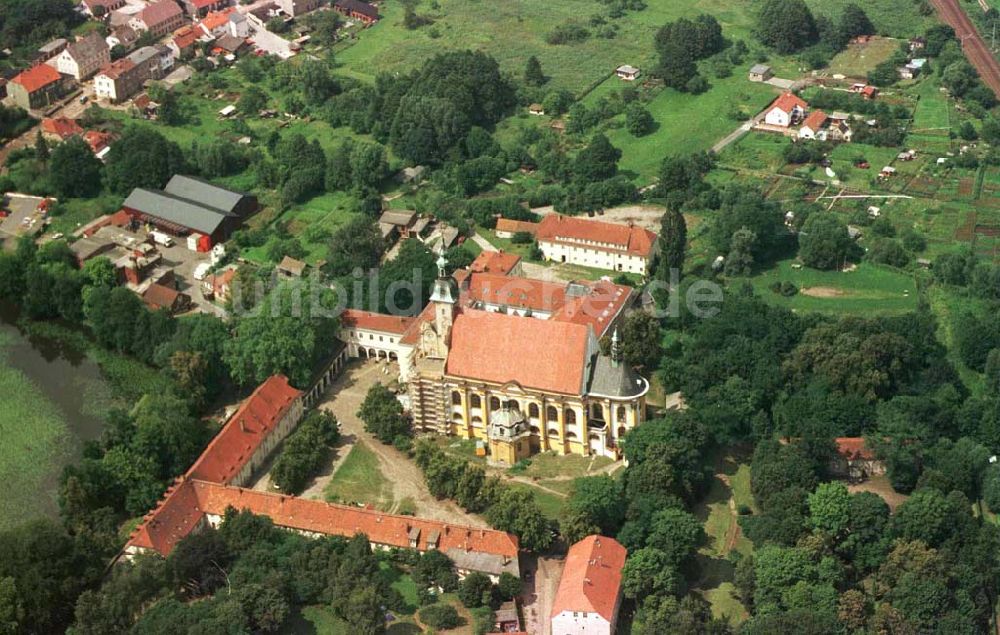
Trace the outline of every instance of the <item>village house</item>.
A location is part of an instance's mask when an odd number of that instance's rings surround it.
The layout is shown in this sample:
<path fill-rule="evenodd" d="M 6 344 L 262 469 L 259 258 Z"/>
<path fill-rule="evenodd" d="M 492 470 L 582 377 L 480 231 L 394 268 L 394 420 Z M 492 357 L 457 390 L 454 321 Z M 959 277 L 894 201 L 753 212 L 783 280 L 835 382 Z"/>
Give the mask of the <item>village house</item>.
<path fill-rule="evenodd" d="M 102 161 L 105 160 L 110 150 L 110 145 L 115 137 L 110 133 L 97 130 L 88 130 L 83 135 L 84 139 L 90 147 L 96 158 Z"/>
<path fill-rule="evenodd" d="M 615 71 L 616 76 L 620 79 L 627 81 L 635 81 L 639 76 L 641 72 L 639 68 L 627 64 L 618 67 Z"/>
<path fill-rule="evenodd" d="M 764 122 L 769 125 L 787 128 L 792 126 L 801 121 L 805 116 L 808 104 L 792 92 L 785 92 L 771 103 L 765 111 Z"/>
<path fill-rule="evenodd" d="M 918 37 L 911 38 L 908 43 L 909 49 L 911 53 L 915 53 L 923 50 L 926 46 L 927 42 L 926 38 L 920 36 L 916 36 Z"/>
<path fill-rule="evenodd" d="M 336 0 L 333 5 L 334 10 L 344 15 L 362 22 L 367 25 L 373 24 L 379 20 L 378 10 L 375 6 L 360 0 Z"/>
<path fill-rule="evenodd" d="M 228 30 L 231 35 L 243 38 L 249 37 L 250 34 L 249 23 L 246 15 L 238 11 L 230 12 L 228 19 Z"/>
<path fill-rule="evenodd" d="M 626 225 L 552 214 L 545 217 L 537 226 L 535 233 L 538 245 L 545 260 L 578 265 L 611 271 L 646 275 L 655 257 L 658 239 L 655 233 L 633 224 Z"/>
<path fill-rule="evenodd" d="M 110 50 L 104 39 L 97 32 L 93 32 L 67 45 L 65 49 L 47 62 L 62 74 L 71 76 L 79 82 L 89 79 L 101 68 L 110 62 Z"/>
<path fill-rule="evenodd" d="M 202 18 L 214 11 L 221 11 L 231 5 L 231 0 L 180 0 L 185 13 L 193 19 Z"/>
<path fill-rule="evenodd" d="M 174 32 L 172 38 L 168 41 L 167 45 L 173 52 L 175 57 L 182 60 L 191 58 L 196 54 L 198 42 L 203 38 L 210 39 L 203 31 L 195 26 L 187 25 Z"/>
<path fill-rule="evenodd" d="M 247 43 L 245 39 L 225 33 L 213 43 L 213 53 L 218 54 L 235 56 L 242 52 L 247 47 Z"/>
<path fill-rule="evenodd" d="M 277 0 L 279 6 L 284 13 L 293 18 L 315 10 L 321 5 L 320 0 Z"/>
<path fill-rule="evenodd" d="M 521 265 L 522 258 L 516 254 L 501 250 L 497 251 L 482 251 L 469 266 L 469 271 L 473 273 L 483 273 L 517 277 L 523 276 L 523 269 Z"/>
<path fill-rule="evenodd" d="M 826 128 L 828 121 L 828 117 L 823 111 L 816 109 L 811 112 L 805 119 L 799 131 L 799 137 L 803 139 L 813 139 L 826 140 Z"/>
<path fill-rule="evenodd" d="M 570 546 L 551 611 L 551 632 L 555 635 L 613 635 L 616 631 L 618 616 L 622 598 L 621 580 L 627 554 L 625 547 L 611 537 L 591 535 Z"/>
<path fill-rule="evenodd" d="M 88 15 L 97 19 L 102 19 L 112 12 L 121 8 L 126 5 L 126 0 L 83 0 L 82 6 Z"/>
<path fill-rule="evenodd" d="M 132 60 L 126 57 L 113 62 L 101 70 L 94 78 L 95 97 L 115 103 L 119 103 L 125 101 L 142 88 L 144 81 L 150 77 L 148 70 L 135 64 Z"/>
<path fill-rule="evenodd" d="M 156 37 L 160 37 L 179 29 L 184 23 L 184 15 L 179 5 L 173 0 L 159 0 L 148 5 L 128 21 L 129 26 L 139 32 L 149 32 Z"/>
<path fill-rule="evenodd" d="M 114 29 L 105 39 L 106 42 L 110 48 L 120 45 L 129 50 L 138 40 L 141 35 L 132 28 L 126 24 Z"/>
<path fill-rule="evenodd" d="M 226 34 L 235 35 L 231 33 L 229 28 L 231 15 L 236 12 L 234 6 L 220 11 L 211 12 L 193 27 L 200 32 L 199 35 L 211 37 L 219 37 Z M 240 36 L 236 37 L 246 37 L 246 35 Z"/>
<path fill-rule="evenodd" d="M 191 301 L 190 297 L 186 294 L 179 292 L 176 288 L 158 283 L 154 283 L 148 287 L 141 297 L 146 306 L 152 311 L 163 309 L 167 310 L 170 314 L 176 314 L 184 312 L 190 305 Z"/>
<path fill-rule="evenodd" d="M 17 106 L 27 110 L 47 108 L 57 102 L 66 92 L 69 86 L 69 78 L 60 74 L 56 69 L 46 64 L 39 64 L 22 72 L 13 78 L 8 84 L 8 94 Z"/>
<path fill-rule="evenodd" d="M 839 437 L 834 440 L 836 453 L 830 463 L 829 468 L 830 473 L 838 478 L 846 479 L 852 482 L 862 482 L 873 476 L 886 474 L 886 468 L 884 462 L 878 459 L 873 449 L 868 446 L 863 437 Z"/>
<path fill-rule="evenodd" d="M 410 210 L 387 210 L 380 215 L 378 223 L 383 237 L 389 239 L 394 239 L 395 237 L 408 238 L 417 218 L 417 212 Z"/>
<path fill-rule="evenodd" d="M 204 527 L 218 527 L 228 508 L 244 510 L 270 518 L 274 525 L 312 537 L 327 535 L 350 537 L 363 532 L 376 549 L 407 548 L 422 551 L 438 549 L 454 562 L 460 576 L 478 570 L 496 581 L 503 572 L 520 575 L 517 538 L 504 532 L 461 526 L 409 516 L 390 515 L 378 511 L 246 489 L 253 474 L 296 426 L 304 414 L 303 393 L 291 386 L 286 377 L 276 374 L 261 384 L 230 418 L 188 471 L 169 488 L 157 506 L 146 515 L 130 536 L 122 553 L 124 559 L 151 552 L 167 557 L 184 537 Z"/>
<path fill-rule="evenodd" d="M 750 81 L 757 82 L 765 82 L 774 77 L 773 69 L 769 66 L 764 64 L 755 64 L 749 71 L 748 78 Z"/>
<path fill-rule="evenodd" d="M 908 62 L 903 66 L 898 69 L 898 73 L 901 79 L 914 79 L 921 73 L 926 65 L 927 61 L 924 57 L 918 59 L 914 59 Z"/>
<path fill-rule="evenodd" d="M 207 277 L 202 283 L 202 293 L 206 298 L 213 299 L 217 302 L 224 303 L 228 302 L 231 296 L 231 286 L 236 274 L 237 269 L 233 264 L 218 272 Z"/>
<path fill-rule="evenodd" d="M 44 137 L 50 141 L 61 142 L 65 141 L 71 137 L 83 134 L 83 129 L 76 120 L 63 117 L 46 118 L 41 121 L 41 130 Z"/>

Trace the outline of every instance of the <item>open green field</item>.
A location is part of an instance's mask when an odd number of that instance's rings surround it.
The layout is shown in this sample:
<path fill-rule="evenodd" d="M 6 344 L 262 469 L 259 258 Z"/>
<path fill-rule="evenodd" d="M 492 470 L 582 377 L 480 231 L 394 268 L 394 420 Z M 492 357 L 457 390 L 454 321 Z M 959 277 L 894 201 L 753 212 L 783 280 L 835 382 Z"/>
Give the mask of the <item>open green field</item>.
<path fill-rule="evenodd" d="M 377 457 L 363 442 L 358 442 L 352 448 L 345 459 L 333 475 L 324 492 L 325 499 L 330 502 L 369 504 L 385 512 L 393 506 L 392 484 L 387 480 L 380 470 Z"/>
<path fill-rule="evenodd" d="M 910 37 L 922 34 L 928 27 L 936 22 L 934 15 L 923 16 L 918 12 L 916 3 L 908 2 L 902 3 L 891 0 L 871 0 L 861 3 L 857 3 L 853 0 L 806 0 L 806 4 L 811 8 L 814 14 L 827 16 L 833 18 L 836 22 L 848 4 L 859 4 L 864 10 L 876 28 L 878 34 L 896 37 Z"/>
<path fill-rule="evenodd" d="M 333 192 L 322 194 L 295 206 L 277 216 L 274 220 L 287 224 L 288 231 L 298 239 L 307 252 L 304 260 L 313 265 L 327 258 L 329 238 L 339 226 L 349 221 L 355 214 L 355 198 L 346 192 Z M 242 254 L 245 258 L 258 263 L 267 263 L 266 246 L 246 248 Z"/>
<path fill-rule="evenodd" d="M 706 150 L 742 124 L 742 118 L 732 118 L 727 114 L 741 111 L 748 116 L 762 110 L 779 92 L 772 86 L 747 81 L 744 68 L 737 68 L 732 76 L 724 79 L 710 78 L 711 89 L 700 95 L 692 95 L 668 89 L 661 91 L 647 105 L 656 123 L 654 131 L 642 137 L 635 137 L 624 128 L 624 115 L 612 119 L 612 127 L 606 134 L 614 146 L 622 150 L 622 157 L 619 163 L 620 171 L 633 178 L 640 187 L 652 182 L 664 156 L 682 154 Z M 609 83 L 621 83 L 615 78 L 610 78 Z"/>
<path fill-rule="evenodd" d="M 617 36 L 609 40 L 593 34 L 582 42 L 566 45 L 551 45 L 546 42 L 546 35 L 559 25 L 576 24 L 589 28 L 590 15 L 607 15 L 607 5 L 596 0 L 553 0 L 543 3 L 521 0 L 492 3 L 475 0 L 439 0 L 440 9 L 432 9 L 428 2 L 417 5 L 417 13 L 434 19 L 434 24 L 411 31 L 402 26 L 403 6 L 394 2 L 379 7 L 383 17 L 377 25 L 359 32 L 356 39 L 345 49 L 337 51 L 337 60 L 352 76 L 373 78 L 377 73 L 405 71 L 438 53 L 449 50 L 481 50 L 496 58 L 504 71 L 520 75 L 529 56 L 538 56 L 551 87 L 568 89 L 578 94 L 599 82 L 622 63 L 647 69 L 654 60 L 653 37 L 657 29 L 670 20 L 706 13 L 716 15 L 728 37 L 748 38 L 752 21 L 750 5 L 742 2 L 718 2 L 699 0 L 681 3 L 667 0 L 650 0 L 643 11 L 627 13 L 623 18 L 608 21 L 618 27 Z"/>
<path fill-rule="evenodd" d="M 916 87 L 915 92 L 920 98 L 916 105 L 914 113 L 913 132 L 923 134 L 942 134 L 946 136 L 951 127 L 953 104 L 946 94 L 940 91 L 936 82 L 928 81 L 923 81 Z"/>
<path fill-rule="evenodd" d="M 873 70 L 877 65 L 887 60 L 899 47 L 901 41 L 890 38 L 876 38 L 865 44 L 850 44 L 847 48 L 836 55 L 830 62 L 827 69 L 830 74 L 842 74 L 852 78 L 865 79 L 869 71 Z"/>
<path fill-rule="evenodd" d="M 754 275 L 750 280 L 758 295 L 769 302 L 798 311 L 811 311 L 834 314 L 857 314 L 862 315 L 897 314 L 915 310 L 917 306 L 917 295 L 914 282 L 911 276 L 893 269 L 867 263 L 859 263 L 854 271 L 820 271 L 804 267 L 797 269 L 792 268 L 793 260 L 783 260 L 773 267 Z M 789 281 L 799 287 L 799 293 L 789 299 L 771 291 L 768 287 L 771 283 Z"/>

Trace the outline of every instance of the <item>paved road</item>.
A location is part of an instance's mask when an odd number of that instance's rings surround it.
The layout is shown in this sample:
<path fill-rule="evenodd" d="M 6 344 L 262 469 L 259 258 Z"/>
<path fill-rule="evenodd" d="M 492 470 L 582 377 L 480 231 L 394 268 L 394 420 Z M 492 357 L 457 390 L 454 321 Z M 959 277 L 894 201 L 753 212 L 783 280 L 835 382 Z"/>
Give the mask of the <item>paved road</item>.
<path fill-rule="evenodd" d="M 744 123 L 714 145 L 712 146 L 711 151 L 716 154 L 720 153 L 727 147 L 739 139 L 750 131 L 752 127 L 753 121 L 751 120 Z"/>
<path fill-rule="evenodd" d="M 522 560 L 522 567 L 525 578 L 530 576 L 531 580 L 525 579 L 523 585 L 522 596 L 524 601 L 523 608 L 524 624 L 526 632 L 535 635 L 550 635 L 550 615 L 558 586 L 565 563 L 563 558 L 525 556 Z"/>
<path fill-rule="evenodd" d="M 931 0 L 941 19 L 954 28 L 957 36 L 962 42 L 964 51 L 971 64 L 975 67 L 983 81 L 1000 97 L 1000 63 L 979 34 L 969 17 L 956 0 Z"/>
<path fill-rule="evenodd" d="M 475 232 L 471 238 L 476 244 L 480 246 L 483 251 L 493 252 L 498 251 L 496 247 L 490 243 L 487 239 Z"/>

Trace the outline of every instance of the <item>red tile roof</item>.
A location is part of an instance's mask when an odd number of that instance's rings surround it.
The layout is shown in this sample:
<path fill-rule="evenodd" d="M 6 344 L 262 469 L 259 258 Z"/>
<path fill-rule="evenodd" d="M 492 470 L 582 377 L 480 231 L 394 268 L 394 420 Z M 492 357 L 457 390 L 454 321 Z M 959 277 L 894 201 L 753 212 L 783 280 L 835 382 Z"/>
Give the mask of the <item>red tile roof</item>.
<path fill-rule="evenodd" d="M 870 85 L 865 85 L 861 92 L 864 95 L 869 98 L 875 96 L 878 92 L 878 88 L 874 86 Z"/>
<path fill-rule="evenodd" d="M 789 92 L 785 92 L 773 101 L 771 105 L 768 107 L 768 111 L 777 108 L 786 113 L 791 113 L 797 107 L 804 110 L 809 106 L 806 102 L 793 93 Z"/>
<path fill-rule="evenodd" d="M 168 22 L 182 15 L 182 11 L 179 5 L 172 0 L 160 0 L 157 2 L 152 3 L 140 12 L 140 18 L 147 27 L 151 27 Z"/>
<path fill-rule="evenodd" d="M 495 231 L 503 231 L 513 233 L 524 232 L 534 234 L 538 228 L 538 223 L 502 218 L 498 218 L 496 224 Z"/>
<path fill-rule="evenodd" d="M 569 549 L 551 613 L 552 618 L 565 611 L 597 613 L 610 622 L 614 623 L 621 585 L 621 573 L 628 552 L 620 543 L 609 537 L 591 535 L 576 543 Z"/>
<path fill-rule="evenodd" d="M 85 132 L 83 136 L 84 139 L 91 148 L 92 152 L 96 153 L 108 146 L 113 139 L 113 135 L 111 133 L 93 130 Z"/>
<path fill-rule="evenodd" d="M 503 275 L 507 275 L 520 263 L 521 259 L 519 255 L 506 252 L 502 251 L 484 251 L 480 253 L 470 265 L 470 270 L 473 272 L 495 273 Z"/>
<path fill-rule="evenodd" d="M 806 127 L 814 131 L 816 131 L 823 127 L 829 117 L 822 110 L 817 109 L 812 111 L 804 121 L 801 127 Z"/>
<path fill-rule="evenodd" d="M 649 256 L 657 237 L 653 232 L 631 224 L 625 225 L 564 216 L 554 214 L 545 217 L 539 225 L 536 234 L 538 241 L 584 244 L 589 248 L 607 251 L 623 252 L 644 257 Z"/>
<path fill-rule="evenodd" d="M 153 283 L 142 295 L 142 301 L 149 307 L 154 310 L 163 308 L 172 309 L 181 293 L 178 290 L 164 285 Z"/>
<path fill-rule="evenodd" d="M 866 445 L 864 438 L 860 437 L 841 437 L 835 439 L 836 450 L 838 454 L 848 460 L 872 460 L 876 459 L 876 455 L 874 451 Z"/>
<path fill-rule="evenodd" d="M 345 309 L 340 316 L 341 324 L 344 328 L 356 328 L 403 335 L 418 318 L 402 316 L 394 316 L 353 309 Z"/>
<path fill-rule="evenodd" d="M 235 11 L 235 7 L 229 7 L 221 11 L 211 12 L 203 18 L 199 24 L 207 33 L 211 33 L 212 31 L 228 24 L 230 14 Z M 203 6 L 208 6 L 218 0 L 204 0 Z"/>
<path fill-rule="evenodd" d="M 312 533 L 350 537 L 364 532 L 373 543 L 410 549 L 410 532 L 418 530 L 417 547 L 425 551 L 433 534 L 437 534 L 437 548 L 446 554 L 449 550 L 490 554 L 511 562 L 517 559 L 519 546 L 517 537 L 504 532 L 449 524 L 415 517 L 386 514 L 378 511 L 223 485 L 185 477 L 172 486 L 157 507 L 145 516 L 143 522 L 130 536 L 127 547 L 154 550 L 164 556 L 170 555 L 177 543 L 197 527 L 205 514 L 222 517 L 229 507 L 269 517 L 276 526 Z"/>
<path fill-rule="evenodd" d="M 103 75 L 113 80 L 117 79 L 123 74 L 131 70 L 135 67 L 135 63 L 126 56 L 107 65 L 99 71 L 98 75 Z"/>
<path fill-rule="evenodd" d="M 61 81 L 62 77 L 59 72 L 52 67 L 45 64 L 40 64 L 22 72 L 13 78 L 11 82 L 21 85 L 29 94 L 37 91 L 56 82 Z"/>
<path fill-rule="evenodd" d="M 259 446 L 275 428 L 302 393 L 290 385 L 287 378 L 282 375 L 275 375 L 266 380 L 241 405 L 211 442 L 187 473 L 188 477 L 220 483 L 227 483 L 240 472 Z"/>
<path fill-rule="evenodd" d="M 83 130 L 76 120 L 62 117 L 56 118 L 47 118 L 43 119 L 41 124 L 43 132 L 57 136 L 64 140 L 76 135 L 82 134 Z"/>
<path fill-rule="evenodd" d="M 590 330 L 583 325 L 560 321 L 528 318 L 484 311 L 462 311 L 456 318 L 452 328 L 450 349 L 446 365 L 446 374 L 500 384 L 515 382 L 525 387 L 565 394 L 579 395 L 583 388 L 590 345 Z"/>
<path fill-rule="evenodd" d="M 183 50 L 193 46 L 204 33 L 191 26 L 186 26 L 174 32 L 173 41 L 179 50 Z"/>

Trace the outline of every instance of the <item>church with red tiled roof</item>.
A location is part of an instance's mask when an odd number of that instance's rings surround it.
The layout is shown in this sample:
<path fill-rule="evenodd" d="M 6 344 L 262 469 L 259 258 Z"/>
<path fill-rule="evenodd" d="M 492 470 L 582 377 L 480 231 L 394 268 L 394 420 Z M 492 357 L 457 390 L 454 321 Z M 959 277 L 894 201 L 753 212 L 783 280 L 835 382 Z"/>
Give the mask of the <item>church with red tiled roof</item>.
<path fill-rule="evenodd" d="M 632 288 L 607 281 L 557 283 L 485 271 L 485 258 L 477 266 L 448 275 L 442 258 L 429 305 L 416 317 L 399 317 L 352 309 L 341 316 L 341 335 L 350 356 L 398 361 L 401 381 L 407 384 L 414 429 L 477 440 L 486 446 L 490 462 L 509 465 L 540 451 L 619 458 L 621 437 L 645 420 L 645 396 L 650 384 L 619 358 L 617 330 L 636 297 Z M 601 354 L 601 338 L 611 341 L 610 354 Z"/>

